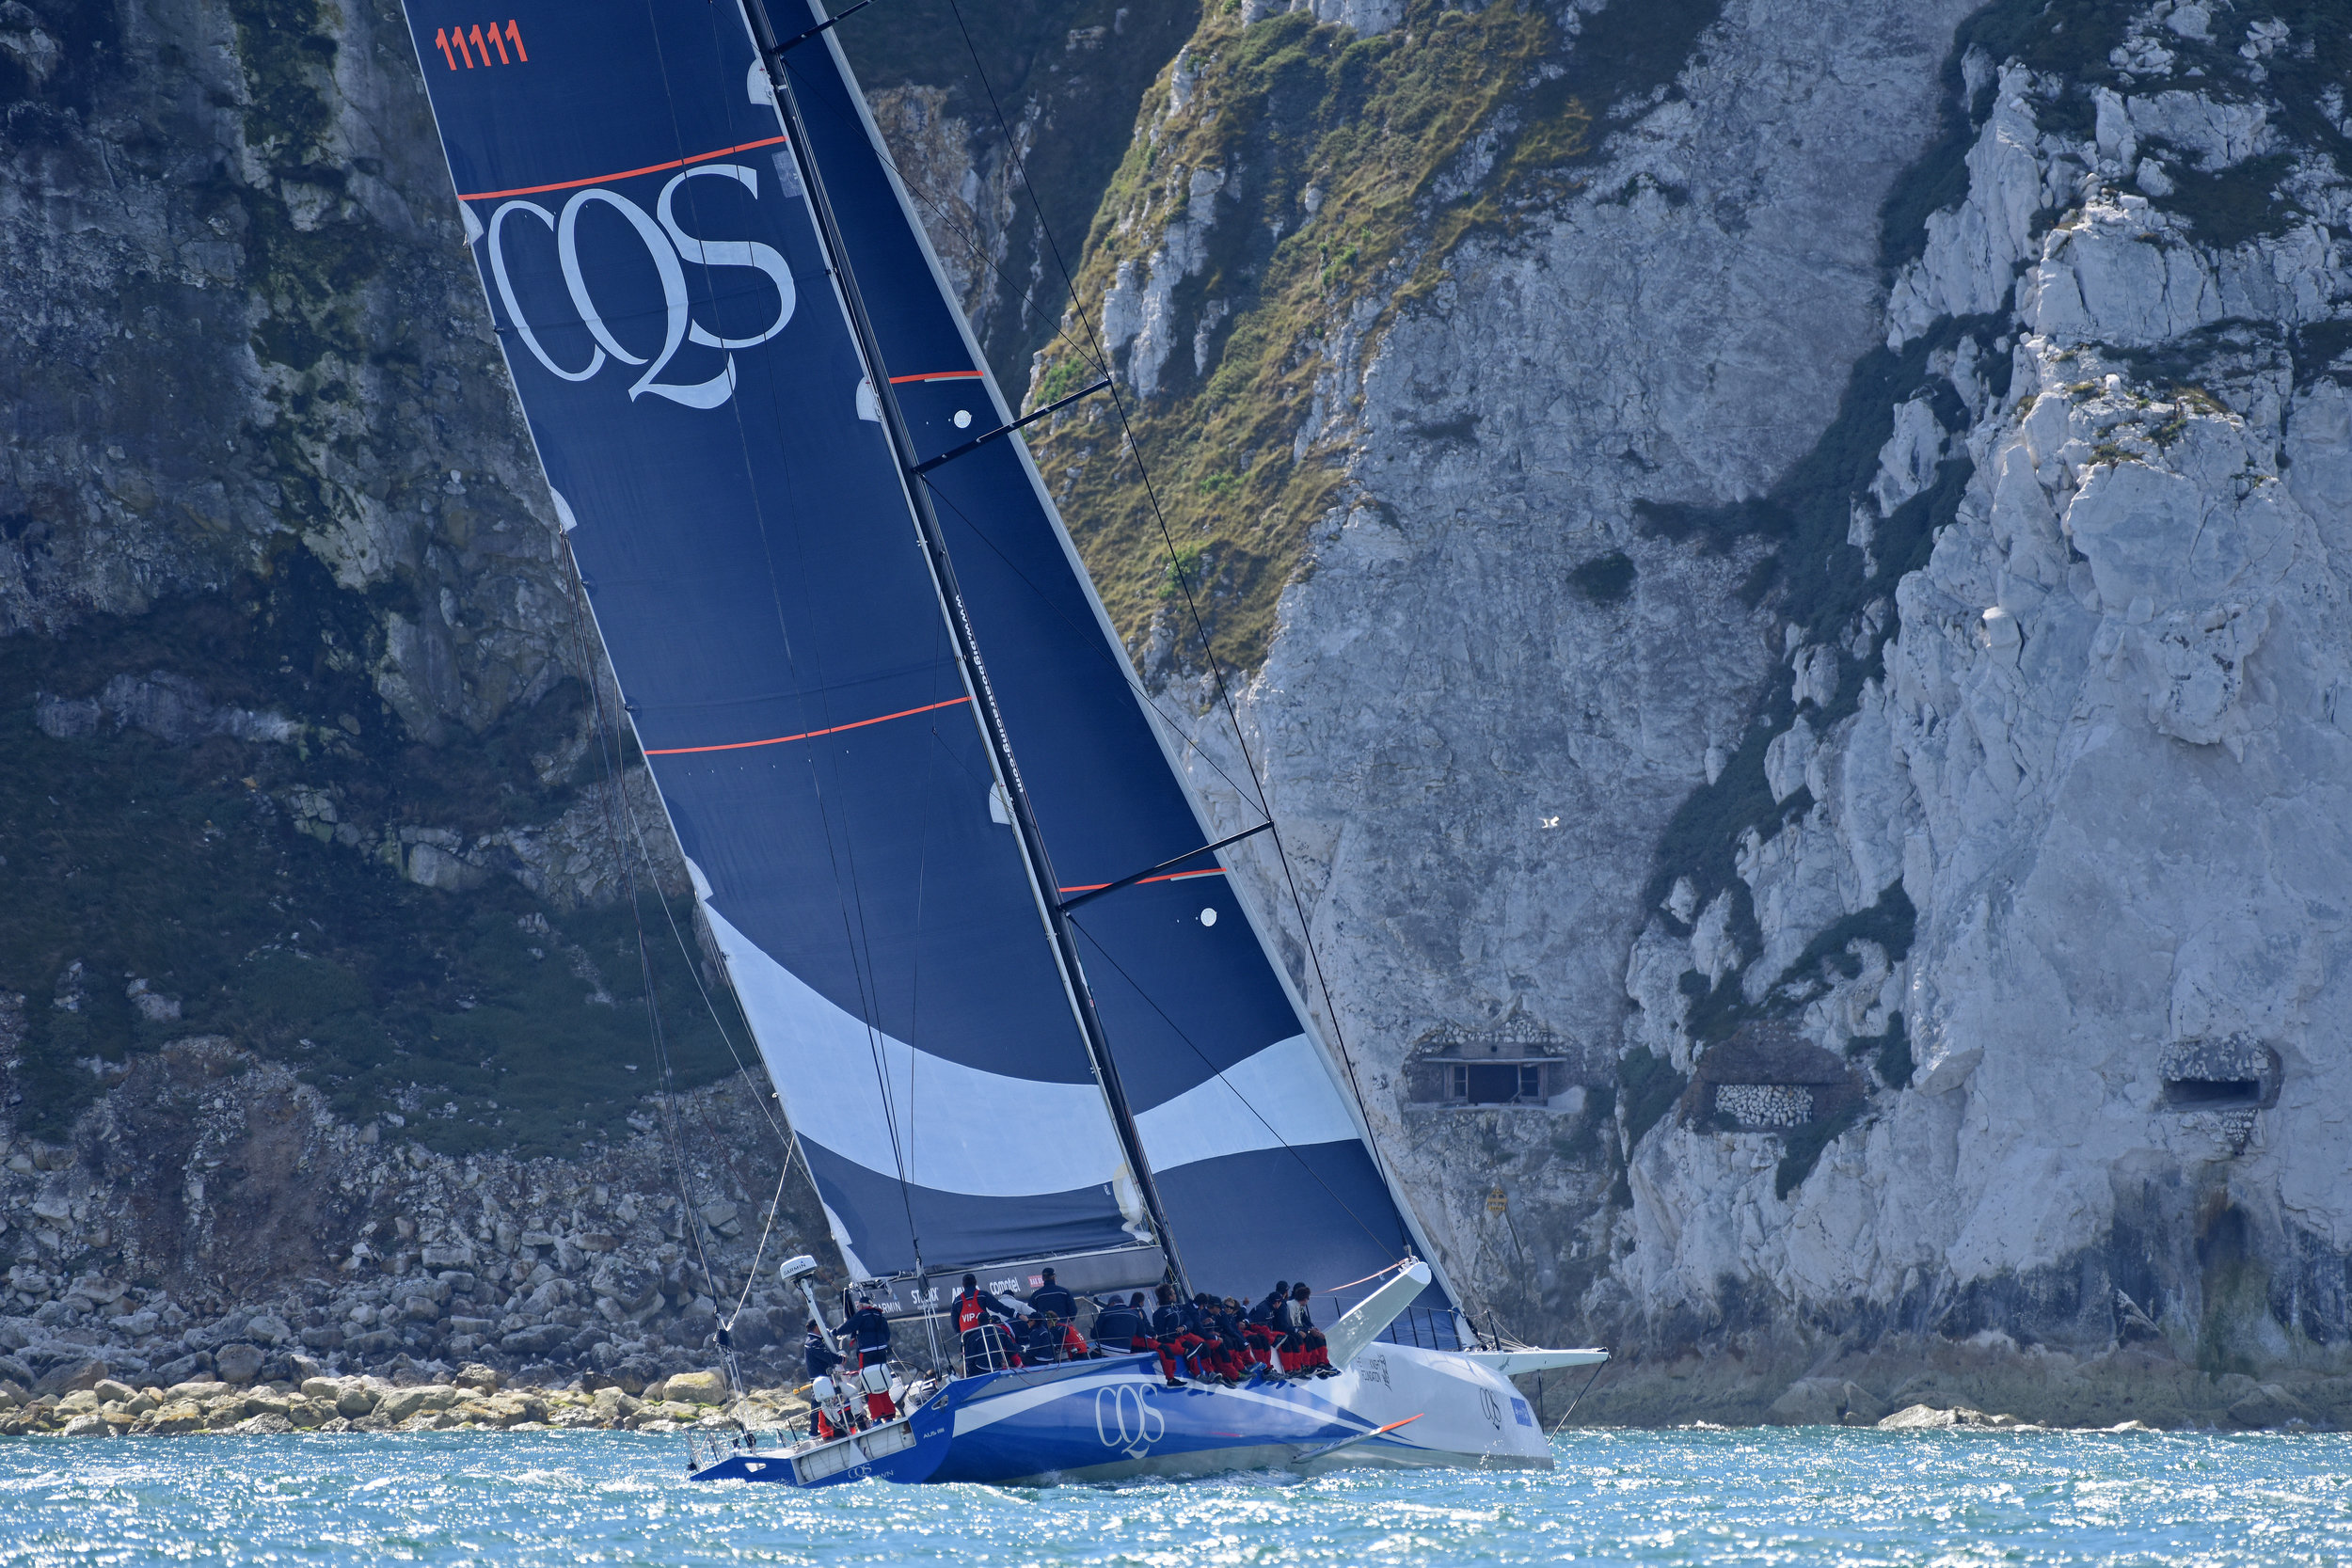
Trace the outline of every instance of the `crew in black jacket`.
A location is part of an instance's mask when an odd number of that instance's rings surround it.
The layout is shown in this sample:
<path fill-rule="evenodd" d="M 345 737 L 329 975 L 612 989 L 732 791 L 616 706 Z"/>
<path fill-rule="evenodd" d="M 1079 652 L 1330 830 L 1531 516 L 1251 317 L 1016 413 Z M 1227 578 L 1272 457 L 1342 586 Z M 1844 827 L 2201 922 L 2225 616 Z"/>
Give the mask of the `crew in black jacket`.
<path fill-rule="evenodd" d="M 1149 1337 L 1148 1324 L 1142 1310 L 1144 1297 L 1138 1291 L 1125 1303 L 1114 1295 L 1107 1301 L 1098 1301 L 1098 1312 L 1093 1324 L 1093 1338 L 1098 1344 L 1108 1350 L 1126 1351 L 1134 1348 L 1132 1342 L 1138 1336 Z"/>
<path fill-rule="evenodd" d="M 1065 1322 L 1074 1322 L 1077 1304 L 1073 1293 L 1057 1282 L 1056 1272 L 1051 1266 L 1041 1270 L 1042 1283 L 1029 1295 L 1028 1306 L 1034 1311 L 1050 1311 Z"/>
<path fill-rule="evenodd" d="M 843 1357 L 827 1343 L 822 1328 L 816 1319 L 807 1322 L 807 1330 L 803 1347 L 805 1373 L 810 1380 L 829 1374 L 834 1368 L 841 1364 Z"/>
<path fill-rule="evenodd" d="M 1201 1337 L 1192 1331 L 1186 1307 L 1179 1304 L 1173 1287 L 1163 1283 L 1156 1291 L 1158 1304 L 1152 1314 L 1152 1326 L 1167 1383 L 1172 1386 L 1181 1385 L 1180 1367 L 1189 1375 L 1199 1377 L 1199 1367 L 1191 1360 L 1191 1353 L 1202 1342 Z"/>
<path fill-rule="evenodd" d="M 1289 1296 L 1290 1285 L 1289 1281 L 1279 1281 L 1272 1292 L 1253 1306 L 1248 1312 L 1248 1321 L 1254 1323 L 1271 1325 L 1274 1322 L 1280 1306 Z"/>

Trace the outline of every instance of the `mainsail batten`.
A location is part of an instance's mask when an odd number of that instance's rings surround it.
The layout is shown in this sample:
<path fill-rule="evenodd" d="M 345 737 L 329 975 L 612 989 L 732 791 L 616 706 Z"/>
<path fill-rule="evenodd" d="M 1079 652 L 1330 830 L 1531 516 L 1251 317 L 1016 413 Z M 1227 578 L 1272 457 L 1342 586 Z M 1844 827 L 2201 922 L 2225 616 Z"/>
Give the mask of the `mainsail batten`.
<path fill-rule="evenodd" d="M 534 43 L 529 65 L 452 73 L 429 46 L 435 21 L 412 5 L 411 26 L 495 323 L 618 681 L 729 970 L 851 1269 L 873 1275 L 1135 1245 L 1117 1189 L 1124 1164 L 1040 922 L 1019 847 L 993 807 L 993 764 L 908 516 L 905 496 L 742 13 L 731 6 L 519 0 L 515 9 Z"/>
<path fill-rule="evenodd" d="M 1277 1276 L 1328 1286 L 1358 1281 L 1416 1247 L 1411 1227 L 1366 1144 L 1360 1125 L 1216 858 L 1207 854 L 1090 905 L 1075 916 L 1087 984 L 1104 1022 L 1174 1233 L 1195 1282 L 1224 1293 L 1261 1291 Z M 1054 863 L 1075 892 L 1193 851 L 1211 838 L 1032 463 L 1016 437 L 962 455 L 926 475 Z M 803 151 L 821 170 L 889 364 L 928 372 L 898 388 L 923 457 L 943 453 L 1012 415 L 967 332 L 836 42 L 828 35 L 784 56 L 808 135 Z M 821 21 L 817 0 L 793 0 L 791 11 Z M 1442 1284 L 1432 1284 L 1423 1305 L 1450 1307 Z M 1452 1336 L 1451 1312 L 1422 1329 Z"/>

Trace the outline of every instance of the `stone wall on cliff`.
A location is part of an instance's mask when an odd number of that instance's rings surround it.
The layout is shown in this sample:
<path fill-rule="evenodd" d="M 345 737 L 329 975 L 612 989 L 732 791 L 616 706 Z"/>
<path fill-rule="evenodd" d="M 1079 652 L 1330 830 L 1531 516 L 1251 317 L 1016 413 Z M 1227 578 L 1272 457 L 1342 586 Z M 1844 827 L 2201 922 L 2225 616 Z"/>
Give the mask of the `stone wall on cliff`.
<path fill-rule="evenodd" d="M 1507 91 L 1404 173 L 1397 216 L 1316 200 L 1358 178 L 1328 139 L 1243 141 L 1213 121 L 1269 113 L 1249 74 L 1280 50 L 1383 69 L 1389 40 L 1462 47 L 1474 24 L 1440 8 L 1266 8 L 1204 27 L 1158 88 L 1085 275 L 1166 500 L 1150 509 L 1105 416 L 1065 416 L 1041 445 L 1105 594 L 1232 828 L 1257 820 L 1243 746 L 1262 770 L 1300 895 L 1264 851 L 1244 879 L 1282 946 L 1303 990 L 1332 1009 L 1372 1118 L 1454 1276 L 1517 1334 L 1609 1341 L 1626 1353 L 1603 1412 L 1834 1418 L 1905 1392 L 2091 1419 L 2263 1409 L 2252 1378 L 2286 1378 L 2331 1411 L 2347 1396 L 2343 867 L 2344 455 L 2341 40 L 2321 12 L 2155 5 L 2062 18 L 2032 6 L 1753 4 L 1645 9 L 1642 35 L 1609 31 L 1613 7 L 1561 8 L 1534 77 L 1573 83 L 1589 132 L 1532 163 Z M 1548 1063 L 1543 1104 L 1446 1106 L 1416 1066 L 1469 1038 L 1506 1040 Z M 1252 387 L 1279 438 L 1200 449 L 1203 403 Z"/>

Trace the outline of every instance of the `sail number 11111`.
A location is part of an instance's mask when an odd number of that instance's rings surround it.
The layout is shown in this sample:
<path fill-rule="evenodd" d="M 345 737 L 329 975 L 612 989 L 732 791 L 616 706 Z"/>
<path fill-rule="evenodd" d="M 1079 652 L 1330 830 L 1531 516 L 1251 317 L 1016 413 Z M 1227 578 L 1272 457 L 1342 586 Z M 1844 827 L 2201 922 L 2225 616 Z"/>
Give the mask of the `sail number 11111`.
<path fill-rule="evenodd" d="M 510 20 L 501 30 L 495 23 L 485 31 L 478 23 L 469 31 L 463 27 L 436 29 L 435 46 L 441 51 L 452 71 L 460 69 L 460 59 L 467 70 L 494 64 L 528 63 L 528 59 L 516 21 Z M 497 55 L 495 63 L 490 56 L 494 48 Z"/>

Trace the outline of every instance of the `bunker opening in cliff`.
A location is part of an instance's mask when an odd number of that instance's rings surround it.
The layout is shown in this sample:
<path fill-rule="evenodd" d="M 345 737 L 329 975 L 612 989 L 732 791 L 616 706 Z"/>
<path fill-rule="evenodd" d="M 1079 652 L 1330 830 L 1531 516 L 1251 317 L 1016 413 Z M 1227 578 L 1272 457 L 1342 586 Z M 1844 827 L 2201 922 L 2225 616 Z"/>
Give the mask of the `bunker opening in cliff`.
<path fill-rule="evenodd" d="M 2166 1103 L 2170 1107 L 2185 1109 L 2210 1109 L 2258 1105 L 2263 1098 L 2263 1084 L 2259 1078 L 2185 1078 L 2167 1080 L 2165 1084 Z"/>
<path fill-rule="evenodd" d="M 1506 1063 L 1502 1064 L 1463 1064 L 1453 1067 L 1452 1099 L 1473 1104 L 1502 1104 L 1540 1101 L 1543 1098 L 1541 1066 Z"/>

